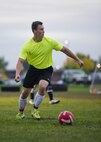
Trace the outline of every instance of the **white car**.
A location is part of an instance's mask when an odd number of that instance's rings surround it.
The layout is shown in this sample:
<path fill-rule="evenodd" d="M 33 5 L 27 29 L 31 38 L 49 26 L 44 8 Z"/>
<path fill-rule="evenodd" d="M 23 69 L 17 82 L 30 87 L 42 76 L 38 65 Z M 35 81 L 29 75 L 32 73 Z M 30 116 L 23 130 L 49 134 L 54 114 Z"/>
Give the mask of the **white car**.
<path fill-rule="evenodd" d="M 62 79 L 66 82 L 71 83 L 87 83 L 88 81 L 88 76 L 83 70 L 77 69 L 67 69 L 66 71 L 65 69 L 62 75 Z"/>
<path fill-rule="evenodd" d="M 11 79 L 3 81 L 3 85 L 12 86 L 20 86 L 21 84 L 21 82 L 15 82 L 15 80 L 14 79 Z"/>

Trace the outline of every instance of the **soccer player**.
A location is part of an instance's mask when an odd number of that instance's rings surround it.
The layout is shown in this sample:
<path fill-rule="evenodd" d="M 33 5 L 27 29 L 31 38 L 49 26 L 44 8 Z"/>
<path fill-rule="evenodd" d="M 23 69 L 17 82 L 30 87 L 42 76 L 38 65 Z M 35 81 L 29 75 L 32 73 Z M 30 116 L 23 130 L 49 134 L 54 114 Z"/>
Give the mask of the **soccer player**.
<path fill-rule="evenodd" d="M 17 62 L 16 68 L 15 81 L 18 82 L 20 81 L 20 74 L 23 68 L 24 61 L 27 59 L 29 66 L 29 68 L 25 77 L 23 84 L 23 90 L 19 98 L 19 112 L 16 116 L 17 119 L 23 119 L 25 116 L 24 111 L 27 104 L 27 99 L 29 94 L 31 90 L 35 84 L 38 84 L 39 90 L 36 95 L 35 97 L 35 101 L 31 114 L 33 118 L 40 119 L 40 115 L 38 109 L 44 98 L 46 90 L 51 78 L 53 70 L 52 66 L 53 62 L 52 57 L 52 51 L 54 50 L 63 52 L 63 53 L 72 58 L 81 66 L 79 67 L 83 66 L 83 61 L 77 57 L 74 53 L 64 46 L 55 40 L 51 38 L 44 36 L 44 27 L 42 22 L 40 21 L 36 21 L 31 24 L 32 31 L 34 36 L 30 39 L 24 44 L 20 53 L 19 58 Z"/>
<path fill-rule="evenodd" d="M 57 100 L 53 98 L 53 91 L 52 86 L 53 85 L 49 84 L 46 90 L 48 94 L 49 98 L 49 103 L 52 104 L 57 104 L 61 101 L 59 100 Z M 35 87 L 33 88 L 32 89 L 30 94 L 30 98 L 29 102 L 30 104 L 34 104 L 34 97 L 36 93 L 36 91 Z"/>

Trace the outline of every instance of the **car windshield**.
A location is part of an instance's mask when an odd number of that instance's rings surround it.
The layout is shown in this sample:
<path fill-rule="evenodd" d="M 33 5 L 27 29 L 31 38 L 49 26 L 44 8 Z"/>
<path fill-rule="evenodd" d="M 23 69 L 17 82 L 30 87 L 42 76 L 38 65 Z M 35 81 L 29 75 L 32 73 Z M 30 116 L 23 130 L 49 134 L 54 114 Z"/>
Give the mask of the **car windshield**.
<path fill-rule="evenodd" d="M 77 74 L 84 74 L 84 72 L 80 71 L 75 71 L 72 73 Z"/>

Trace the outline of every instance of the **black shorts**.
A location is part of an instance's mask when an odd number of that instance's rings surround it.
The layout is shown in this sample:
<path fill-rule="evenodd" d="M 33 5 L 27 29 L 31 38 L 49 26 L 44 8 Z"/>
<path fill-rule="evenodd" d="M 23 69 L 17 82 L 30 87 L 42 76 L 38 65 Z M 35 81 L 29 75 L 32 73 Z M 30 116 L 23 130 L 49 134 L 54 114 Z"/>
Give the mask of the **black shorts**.
<path fill-rule="evenodd" d="M 51 66 L 47 68 L 43 69 L 38 69 L 34 67 L 31 65 L 30 65 L 27 73 L 24 80 L 23 85 L 25 88 L 33 88 L 34 85 L 39 83 L 40 80 L 45 80 L 49 82 L 50 83 L 51 78 L 53 70 L 53 67 Z"/>

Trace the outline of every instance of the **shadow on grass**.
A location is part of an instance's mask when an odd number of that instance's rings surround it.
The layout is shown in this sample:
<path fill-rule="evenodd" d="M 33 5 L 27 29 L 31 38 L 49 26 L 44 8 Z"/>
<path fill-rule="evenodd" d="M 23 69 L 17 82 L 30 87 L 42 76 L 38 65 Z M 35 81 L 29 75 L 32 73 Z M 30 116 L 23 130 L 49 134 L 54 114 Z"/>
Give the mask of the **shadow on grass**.
<path fill-rule="evenodd" d="M 26 118 L 29 119 L 41 121 L 46 121 L 47 120 L 52 121 L 53 119 L 53 121 L 58 119 L 56 118 L 43 118 L 37 119 L 29 117 Z"/>

